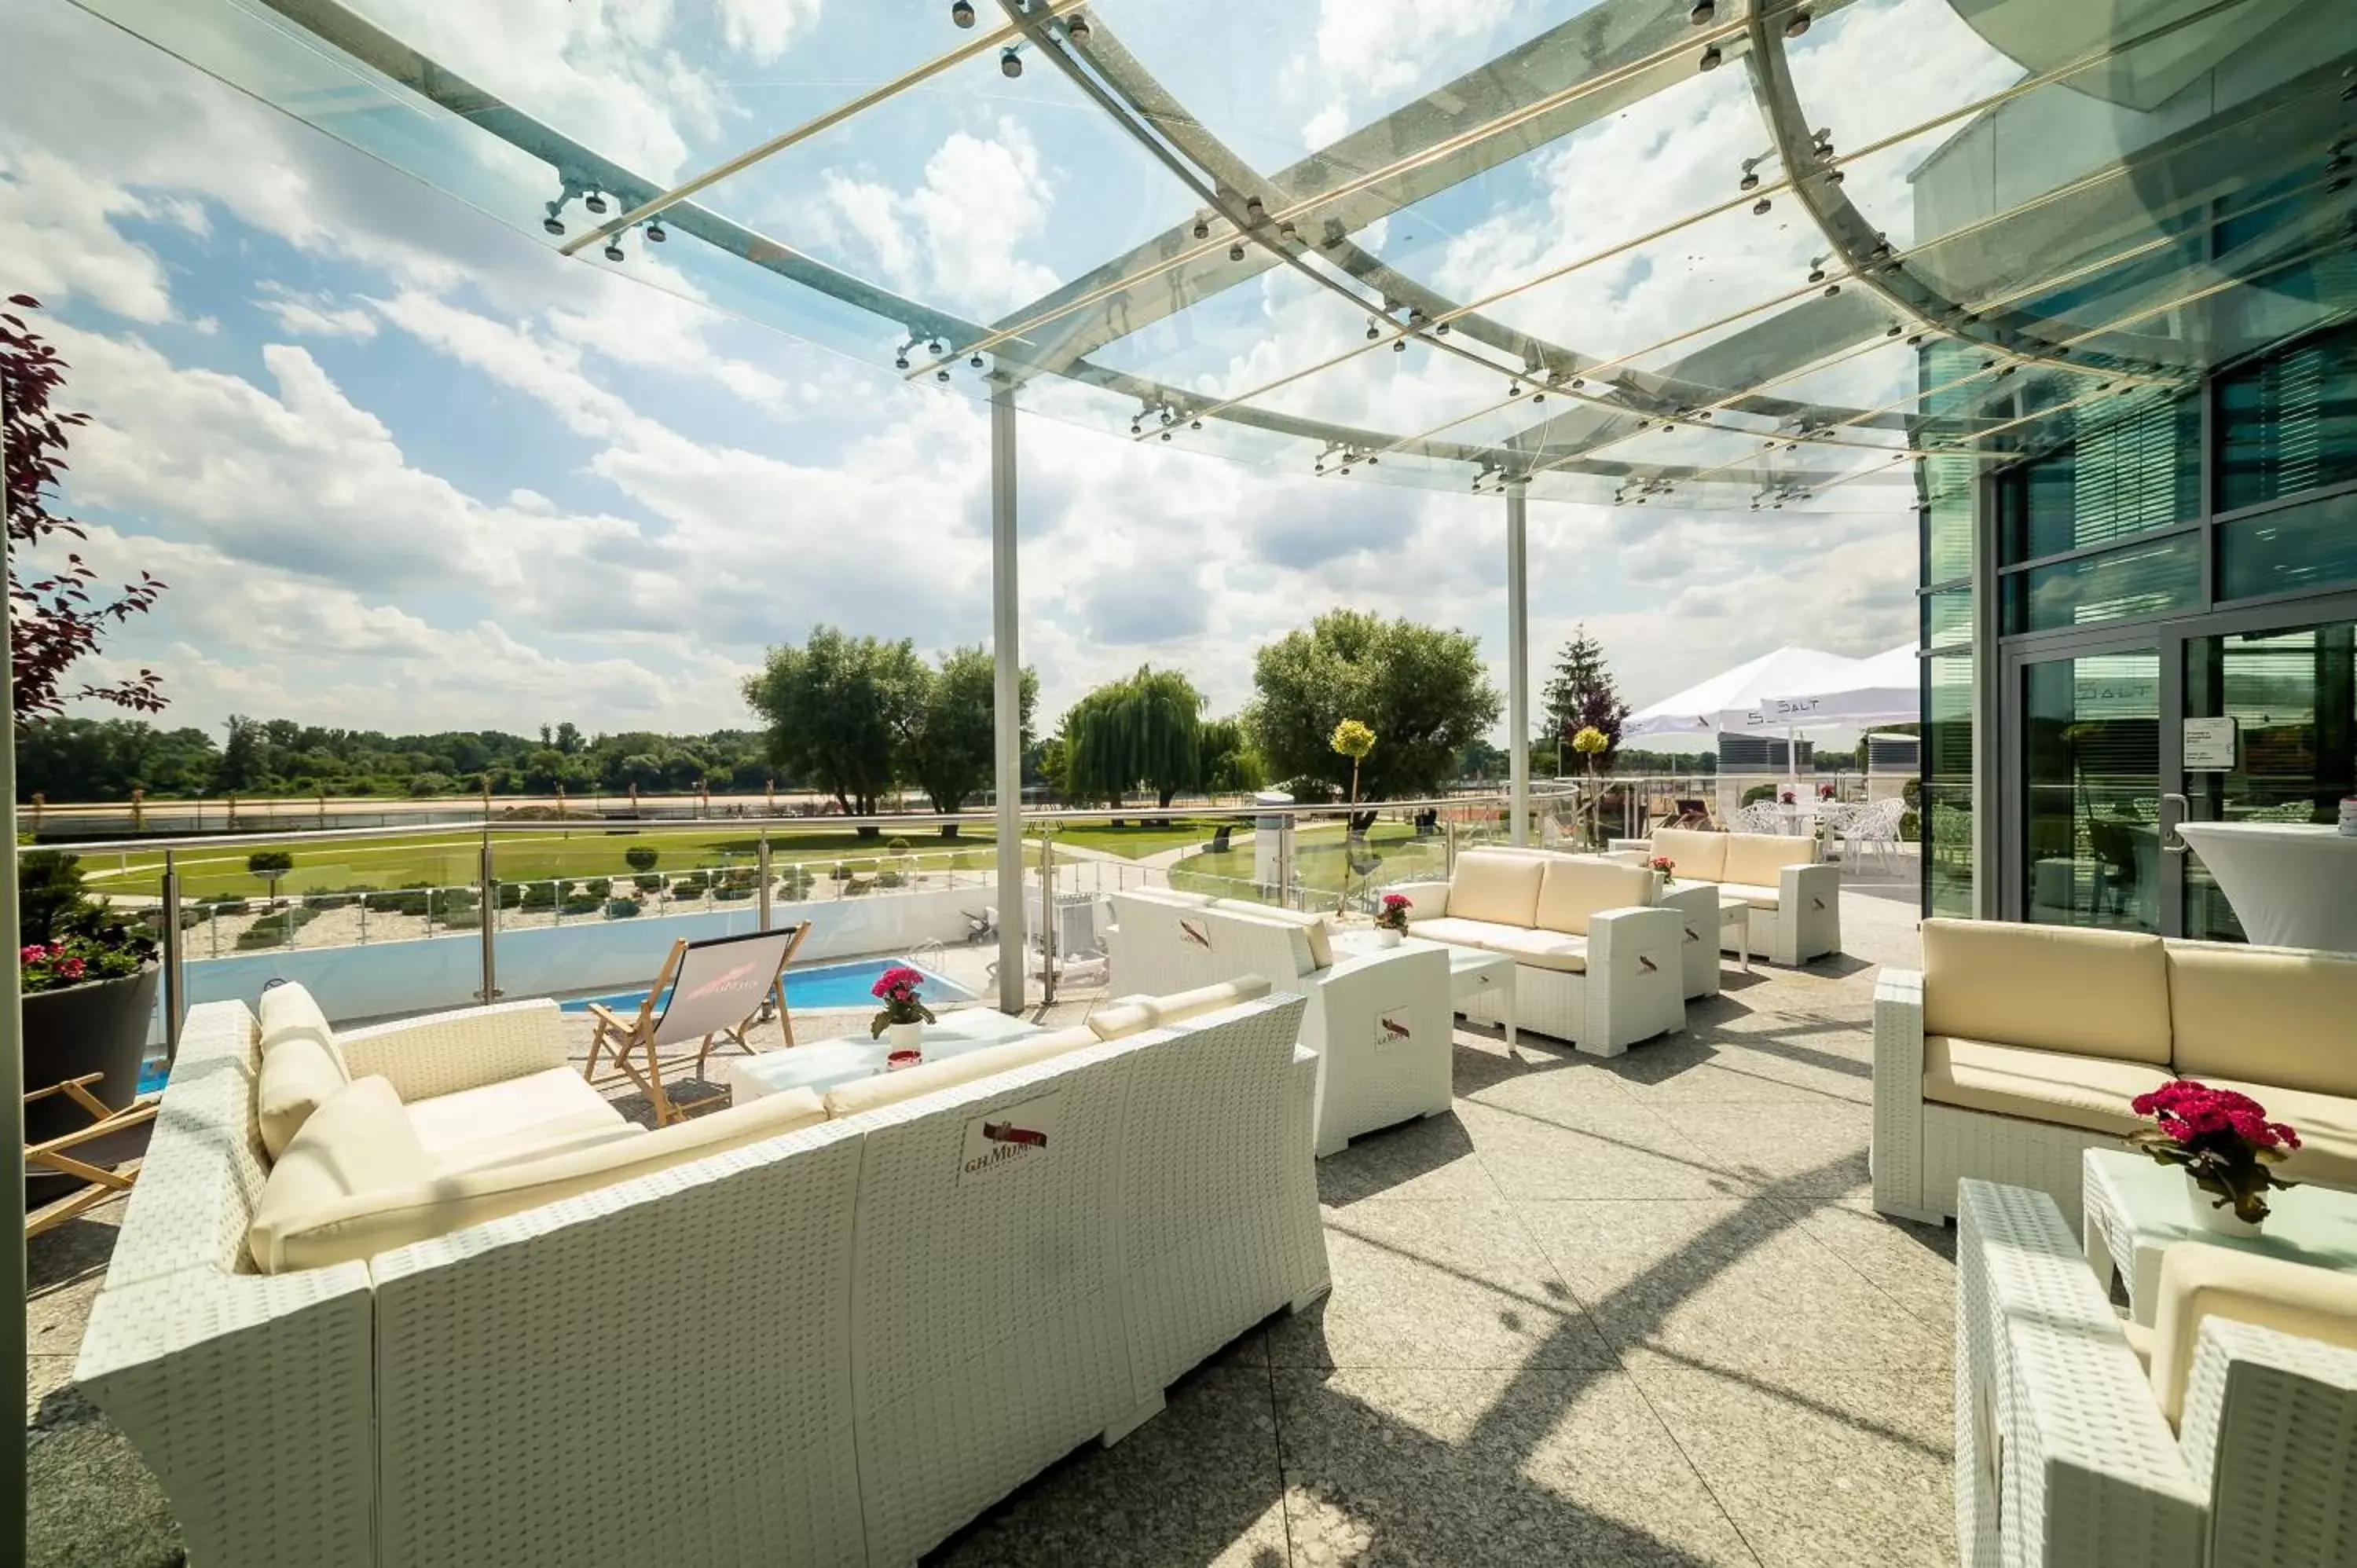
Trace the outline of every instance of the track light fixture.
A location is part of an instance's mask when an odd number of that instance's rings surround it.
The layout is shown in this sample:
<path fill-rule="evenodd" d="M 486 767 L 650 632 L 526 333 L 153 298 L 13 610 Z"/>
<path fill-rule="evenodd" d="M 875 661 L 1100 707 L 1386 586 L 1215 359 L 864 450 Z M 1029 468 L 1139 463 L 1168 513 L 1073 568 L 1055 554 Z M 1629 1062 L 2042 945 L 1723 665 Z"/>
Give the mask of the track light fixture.
<path fill-rule="evenodd" d="M 1716 42 L 1706 46 L 1699 59 L 1699 69 L 1704 71 L 1716 70 L 1723 62 L 1723 56 Z"/>
<path fill-rule="evenodd" d="M 1510 382 L 1509 394 L 1509 399 L 1519 400 L 1521 393 L 1521 387 L 1519 381 Z"/>
<path fill-rule="evenodd" d="M 1279 224 L 1279 235 L 1286 241 L 1292 241 L 1297 238 L 1297 225 L 1289 220 Z"/>
<path fill-rule="evenodd" d="M 1757 188 L 1760 183 L 1757 169 L 1757 158 L 1745 158 L 1741 165 L 1742 173 L 1738 182 L 1738 189 L 1748 192 Z"/>
<path fill-rule="evenodd" d="M 936 371 L 936 380 L 940 382 L 946 383 L 952 379 L 948 369 L 941 369 Z"/>
<path fill-rule="evenodd" d="M 1817 284 L 1824 281 L 1825 274 L 1823 269 L 1823 258 L 1812 259 L 1811 270 L 1806 280 L 1812 284 Z"/>
<path fill-rule="evenodd" d="M 1811 26 L 1811 14 L 1805 6 L 1795 8 L 1786 22 L 1785 32 L 1787 38 L 1797 38 L 1804 35 Z"/>
<path fill-rule="evenodd" d="M 565 224 L 552 211 L 543 219 L 543 226 L 545 231 L 554 236 L 562 236 L 565 231 Z"/>
<path fill-rule="evenodd" d="M 1164 442 L 1168 443 L 1172 438 L 1171 434 L 1168 430 L 1165 430 L 1160 433 L 1160 439 Z"/>
<path fill-rule="evenodd" d="M 1887 328 L 1885 337 L 1895 338 L 1901 334 L 1902 329 L 1900 326 L 1895 323 Z"/>
<path fill-rule="evenodd" d="M 1377 326 L 1375 317 L 1371 316 L 1368 320 L 1365 335 L 1368 341 L 1376 341 L 1381 336 L 1381 328 Z"/>
<path fill-rule="evenodd" d="M 1085 16 L 1075 12 L 1066 21 L 1066 33 L 1070 41 L 1075 45 L 1085 46 L 1090 40 L 1092 30 Z"/>
<path fill-rule="evenodd" d="M 1697 27 L 1707 26 L 1715 17 L 1715 0 L 1696 0 L 1689 13 L 1691 24 Z"/>
<path fill-rule="evenodd" d="M 1584 378 L 1574 376 L 1569 382 L 1569 386 L 1576 391 L 1582 389 L 1585 385 Z"/>
<path fill-rule="evenodd" d="M 1208 221 L 1199 214 L 1191 229 L 1192 236 L 1199 241 L 1208 239 L 1210 231 Z"/>
<path fill-rule="evenodd" d="M 625 260 L 625 254 L 617 240 L 610 238 L 603 248 L 602 253 L 608 262 L 619 263 Z"/>
<path fill-rule="evenodd" d="M 1407 338 L 1404 336 L 1394 340 L 1392 346 L 1394 352 L 1405 352 L 1407 345 Z"/>
<path fill-rule="evenodd" d="M 1838 295 L 1841 291 L 1841 285 L 1837 283 L 1828 283 L 1824 289 L 1824 296 L 1828 297 Z"/>
<path fill-rule="evenodd" d="M 953 24 L 960 28 L 972 28 L 975 23 L 975 10 L 970 0 L 954 0 L 949 10 Z"/>
<path fill-rule="evenodd" d="M 1009 79 L 1019 78 L 1023 73 L 1024 66 L 1019 53 L 1017 48 L 1011 47 L 1003 50 L 1000 59 L 1000 67 L 1003 76 Z"/>
<path fill-rule="evenodd" d="M 895 368 L 901 371 L 906 371 L 910 368 L 905 346 L 896 352 Z"/>
<path fill-rule="evenodd" d="M 1240 242 L 1230 244 L 1228 255 L 1231 262 L 1240 262 L 1244 259 L 1245 252 L 1244 248 Z"/>
<path fill-rule="evenodd" d="M 1140 417 L 1134 415 L 1129 433 L 1134 436 L 1137 436 L 1143 434 Z"/>
<path fill-rule="evenodd" d="M 1765 215 L 1770 210 L 1772 204 L 1770 199 L 1762 197 L 1754 203 L 1751 210 L 1754 215 Z"/>
<path fill-rule="evenodd" d="M 645 231 L 647 240 L 651 242 L 658 243 L 666 242 L 668 236 L 667 231 L 660 221 L 650 221 L 646 226 Z"/>
<path fill-rule="evenodd" d="M 1846 182 L 1846 170 L 1839 168 L 1834 168 L 1826 177 L 1830 184 L 1838 186 Z"/>
<path fill-rule="evenodd" d="M 1918 333 L 1909 337 L 1907 341 L 1910 347 L 1920 347 L 1924 339 L 1922 334 Z"/>
<path fill-rule="evenodd" d="M 1190 419 L 1189 425 L 1190 429 L 1200 431 L 1202 427 L 1202 421 L 1199 418 Z"/>
<path fill-rule="evenodd" d="M 1255 195 L 1247 198 L 1245 204 L 1246 220 L 1248 225 L 1255 225 L 1265 220 L 1265 211 L 1262 199 Z"/>
<path fill-rule="evenodd" d="M 978 352 L 970 357 L 969 363 L 970 368 L 978 371 L 983 370 L 985 362 L 983 358 Z"/>
<path fill-rule="evenodd" d="M 608 204 L 603 195 L 594 189 L 584 195 L 583 201 L 585 209 L 593 214 L 602 216 L 608 209 Z"/>
<path fill-rule="evenodd" d="M 1433 328 L 1436 336 L 1446 336 L 1451 331 L 1450 323 L 1443 320 Z"/>

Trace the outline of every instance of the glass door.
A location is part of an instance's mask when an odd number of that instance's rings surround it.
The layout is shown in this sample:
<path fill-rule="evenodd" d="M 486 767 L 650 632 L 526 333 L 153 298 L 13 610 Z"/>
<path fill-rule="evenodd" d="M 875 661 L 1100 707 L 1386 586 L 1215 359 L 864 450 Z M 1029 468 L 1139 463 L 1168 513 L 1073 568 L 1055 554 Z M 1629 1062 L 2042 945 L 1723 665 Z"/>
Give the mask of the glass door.
<path fill-rule="evenodd" d="M 2009 915 L 2035 922 L 2156 932 L 2168 929 L 2178 902 L 2174 873 L 2165 873 L 2161 848 L 2163 667 L 2158 645 L 2078 650 L 2061 656 L 2015 652 L 2008 673 L 2021 697 L 2010 742 L 2009 777 L 2018 781 L 2006 891 Z"/>
<path fill-rule="evenodd" d="M 2357 618 L 2335 618 L 2287 628 L 2261 626 L 2183 638 L 2184 707 L 2187 718 L 2229 717 L 2234 721 L 2234 765 L 2231 769 L 2187 773 L 2188 816 L 2193 820 L 2333 823 L 2341 799 L 2357 790 Z M 2197 855 L 2181 856 L 2183 935 L 2212 940 L 2247 940 L 2238 918 Z M 2357 607 L 2332 600 L 2333 609 L 2357 616 Z"/>

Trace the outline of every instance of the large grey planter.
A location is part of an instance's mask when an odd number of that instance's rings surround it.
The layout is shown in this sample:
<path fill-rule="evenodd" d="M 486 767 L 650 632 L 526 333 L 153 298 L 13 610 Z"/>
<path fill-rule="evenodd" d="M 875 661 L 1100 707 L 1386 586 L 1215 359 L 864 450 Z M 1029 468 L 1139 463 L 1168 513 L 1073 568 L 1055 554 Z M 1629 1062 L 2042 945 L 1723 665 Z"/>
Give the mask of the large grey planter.
<path fill-rule="evenodd" d="M 23 1082 L 28 1093 L 95 1070 L 105 1075 L 91 1090 L 113 1110 L 127 1107 L 135 1098 L 141 1065 L 154 1021 L 158 969 L 151 964 L 135 974 L 29 994 L 23 997 Z M 25 1108 L 27 1146 L 90 1125 L 90 1113 L 64 1095 L 51 1095 Z M 70 1193 L 79 1183 L 59 1173 L 27 1173 L 28 1208 Z"/>

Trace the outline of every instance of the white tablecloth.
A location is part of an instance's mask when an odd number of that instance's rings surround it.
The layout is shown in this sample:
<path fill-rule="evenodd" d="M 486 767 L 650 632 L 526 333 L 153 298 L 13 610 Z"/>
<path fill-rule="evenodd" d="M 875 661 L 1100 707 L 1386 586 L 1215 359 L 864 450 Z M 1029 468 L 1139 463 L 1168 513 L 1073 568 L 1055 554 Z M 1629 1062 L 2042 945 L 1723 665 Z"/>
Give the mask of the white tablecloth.
<path fill-rule="evenodd" d="M 2185 822 L 2177 831 L 2215 878 L 2253 943 L 2357 953 L 2357 837 L 2342 836 L 2332 825 L 2254 822 Z"/>

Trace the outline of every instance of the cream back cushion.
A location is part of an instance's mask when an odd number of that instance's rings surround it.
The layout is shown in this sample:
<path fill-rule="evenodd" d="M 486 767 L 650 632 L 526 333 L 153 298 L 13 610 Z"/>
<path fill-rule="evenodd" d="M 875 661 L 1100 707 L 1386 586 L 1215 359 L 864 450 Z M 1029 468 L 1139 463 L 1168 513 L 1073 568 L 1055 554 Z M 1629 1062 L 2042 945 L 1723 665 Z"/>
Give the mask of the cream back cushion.
<path fill-rule="evenodd" d="M 1675 877 L 1716 882 L 1727 880 L 1725 870 L 1727 842 L 1734 834 L 1697 830 L 1663 828 L 1655 831 L 1651 840 L 1652 855 L 1668 857 L 1675 863 Z"/>
<path fill-rule="evenodd" d="M 274 1162 L 248 1229 L 248 1248 L 257 1267 L 265 1274 L 309 1265 L 295 1259 L 304 1230 L 318 1218 L 376 1194 L 398 1192 L 430 1178 L 433 1167 L 391 1082 L 378 1076 L 356 1079 L 328 1098 L 304 1122 Z"/>
<path fill-rule="evenodd" d="M 1814 838 L 1782 834 L 1731 833 L 1719 836 L 1726 839 L 1723 882 L 1774 887 L 1780 886 L 1781 870 L 1790 865 L 1814 864 L 1818 854 Z"/>
<path fill-rule="evenodd" d="M 2179 1074 L 2195 1078 L 2222 1077 L 2344 1097 L 2357 1097 L 2357 957 L 2250 948 L 2229 944 L 2182 943 L 2167 948 L 2174 1064 Z"/>
<path fill-rule="evenodd" d="M 1652 900 L 1655 878 L 1650 870 L 1583 856 L 1556 855 L 1545 858 L 1534 924 L 1546 930 L 1586 936 L 1591 916 L 1611 909 L 1649 906 Z"/>
<path fill-rule="evenodd" d="M 1924 1032 L 2013 1046 L 2170 1066 L 2170 1027 L 2168 969 L 2161 938 L 2137 933 L 2022 924 L 1932 918 L 1923 922 Z"/>
<path fill-rule="evenodd" d="M 272 1047 L 287 1039 L 299 1037 L 311 1038 L 335 1057 L 339 1069 L 349 1079 L 349 1069 L 331 1027 L 322 1011 L 307 989 L 298 983 L 285 983 L 264 989 L 256 1007 L 261 1027 L 261 1043 L 265 1058 Z"/>
<path fill-rule="evenodd" d="M 274 1268 L 256 1248 L 256 1261 L 267 1273 L 359 1260 L 605 1187 L 822 1122 L 826 1114 L 815 1093 L 798 1088 L 648 1133 L 539 1159 L 392 1186 L 373 1186 L 296 1212 L 282 1220 L 275 1232 Z M 335 1108 L 333 1101 L 313 1119 L 314 1126 Z"/>
<path fill-rule="evenodd" d="M 1166 1026 L 1265 996 L 1273 989 L 1270 982 L 1258 974 L 1246 974 L 1236 979 L 1160 996 L 1135 996 L 1092 1011 L 1086 1026 L 1099 1040 L 1111 1040 Z"/>
<path fill-rule="evenodd" d="M 2213 1317 L 2241 1322 L 2357 1350 L 2357 1275 L 2197 1242 L 2183 1242 L 2170 1247 L 2163 1257 L 2149 1372 L 2162 1412 L 2173 1426 L 2179 1423 L 2201 1322 Z"/>
<path fill-rule="evenodd" d="M 1537 902 L 1545 864 L 1540 857 L 1501 852 L 1472 851 L 1458 854 L 1451 882 L 1448 913 L 1453 917 L 1526 927 L 1534 926 Z"/>
<path fill-rule="evenodd" d="M 274 1161 L 278 1158 L 312 1114 L 350 1082 L 341 1057 L 307 1032 L 288 1034 L 265 1050 L 255 1087 L 257 1122 L 265 1150 Z"/>
<path fill-rule="evenodd" d="M 1254 917 L 1299 927 L 1304 930 L 1308 945 L 1309 963 L 1312 970 L 1331 968 L 1333 956 L 1326 918 L 1322 915 L 1238 899 L 1216 899 L 1211 907 L 1225 911 Z"/>
<path fill-rule="evenodd" d="M 838 1086 L 827 1092 L 823 1104 L 830 1119 L 840 1119 L 1047 1060 L 1102 1042 L 1087 1026 L 1076 1026 L 893 1072 L 883 1073 Z"/>

